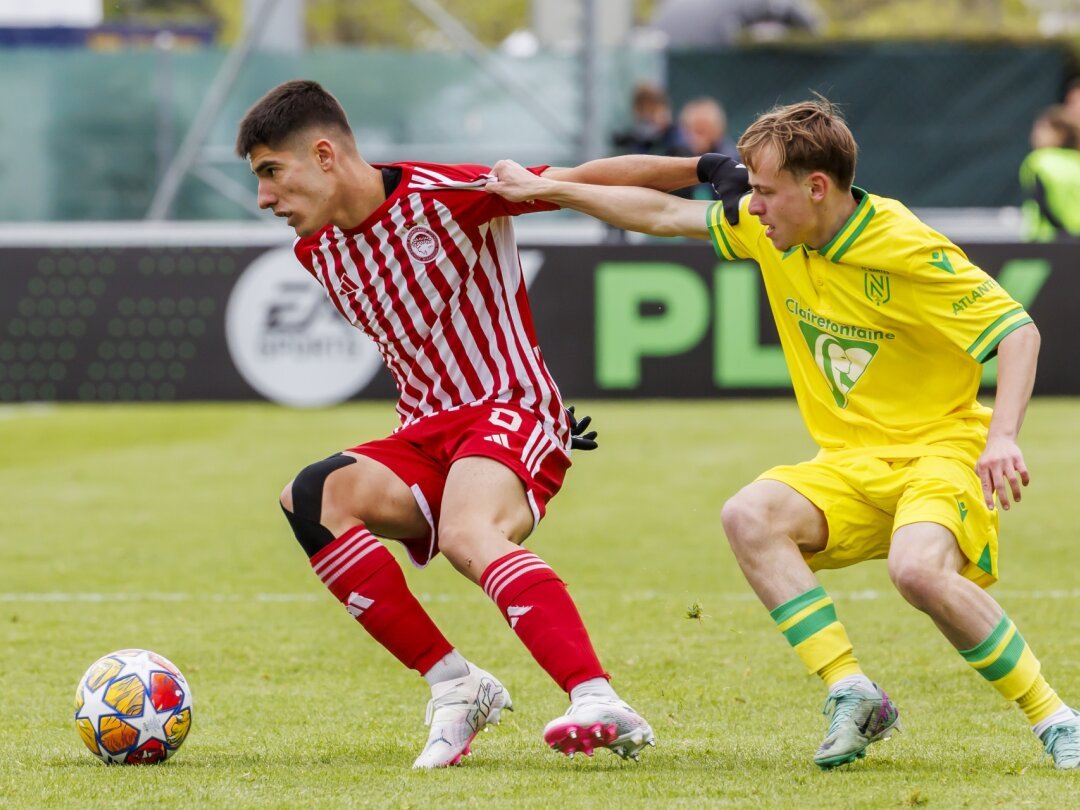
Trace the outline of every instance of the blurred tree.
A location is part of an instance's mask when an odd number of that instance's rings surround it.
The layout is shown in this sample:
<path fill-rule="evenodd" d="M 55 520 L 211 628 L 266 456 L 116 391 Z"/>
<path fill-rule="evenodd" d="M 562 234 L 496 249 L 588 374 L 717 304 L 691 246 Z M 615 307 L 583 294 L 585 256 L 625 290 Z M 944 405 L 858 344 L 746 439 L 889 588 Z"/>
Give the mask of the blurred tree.
<path fill-rule="evenodd" d="M 808 0 L 820 9 L 827 21 L 823 37 L 830 39 L 974 38 L 1030 37 L 1039 35 L 1039 4 L 1023 0 Z M 313 45 L 351 44 L 411 48 L 440 48 L 448 45 L 436 26 L 406 0 L 307 0 L 308 41 Z M 105 19 L 156 22 L 167 19 L 176 21 L 215 20 L 220 26 L 222 44 L 230 44 L 240 34 L 245 0 L 104 0 Z M 532 3 L 539 0 L 436 0 L 486 46 L 495 46 L 514 31 L 530 27 Z M 658 0 L 632 0 L 637 21 L 649 20 Z"/>
<path fill-rule="evenodd" d="M 406 0 L 366 0 L 362 4 L 350 0 L 308 0 L 308 28 L 309 42 L 314 45 L 343 43 L 406 47 L 439 47 L 446 44 L 437 27 Z M 470 32 L 486 45 L 495 46 L 514 31 L 528 26 L 531 0 L 437 0 L 445 10 L 459 19 Z"/>
<path fill-rule="evenodd" d="M 845 39 L 976 38 L 1032 37 L 1038 35 L 1038 14 L 1031 3 L 1021 0 L 906 0 L 900 3 L 893 0 L 815 0 L 828 20 L 825 35 L 830 38 Z"/>
<path fill-rule="evenodd" d="M 183 20 L 217 18 L 214 0 L 104 0 L 104 15 L 106 19 L 165 19 Z"/>
<path fill-rule="evenodd" d="M 239 34 L 243 22 L 244 0 L 104 0 L 104 16 L 107 21 L 160 24 L 165 22 L 184 23 L 213 21 L 219 25 L 219 38 L 224 45 L 234 41 Z"/>

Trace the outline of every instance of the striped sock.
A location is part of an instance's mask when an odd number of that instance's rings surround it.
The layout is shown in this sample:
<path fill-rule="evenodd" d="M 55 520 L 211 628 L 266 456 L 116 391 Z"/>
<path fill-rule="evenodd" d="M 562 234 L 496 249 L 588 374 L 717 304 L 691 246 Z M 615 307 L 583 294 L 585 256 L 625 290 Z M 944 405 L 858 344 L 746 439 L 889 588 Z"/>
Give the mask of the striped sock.
<path fill-rule="evenodd" d="M 406 666 L 423 674 L 454 650 L 409 590 L 400 567 L 386 547 L 362 525 L 350 529 L 323 548 L 309 560 L 314 572 L 370 635 Z"/>
<path fill-rule="evenodd" d="M 1063 708 L 1064 704 L 1041 675 L 1041 665 L 1011 620 L 1003 613 L 1000 622 L 985 640 L 972 649 L 959 651 L 962 657 L 1007 700 L 1016 701 L 1032 725 L 1036 725 Z"/>
<path fill-rule="evenodd" d="M 853 653 L 853 647 L 842 624 L 837 619 L 834 604 L 822 586 L 818 586 L 769 611 L 773 620 L 810 672 L 818 674 L 830 687 L 844 678 L 862 675 L 862 671 Z"/>
<path fill-rule="evenodd" d="M 607 678 L 592 645 L 580 615 L 564 584 L 550 566 L 531 551 L 520 548 L 492 562 L 481 576 L 480 583 L 485 592 L 497 605 L 518 637 L 544 670 L 568 693 L 577 685 L 594 678 Z"/>

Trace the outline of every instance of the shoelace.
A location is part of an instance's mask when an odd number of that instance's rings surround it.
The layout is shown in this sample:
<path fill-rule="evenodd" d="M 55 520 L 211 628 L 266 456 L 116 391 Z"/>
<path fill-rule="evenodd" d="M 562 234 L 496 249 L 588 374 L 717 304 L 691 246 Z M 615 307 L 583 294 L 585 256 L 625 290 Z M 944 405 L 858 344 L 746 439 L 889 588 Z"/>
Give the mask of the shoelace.
<path fill-rule="evenodd" d="M 463 705 L 469 701 L 457 700 L 459 701 L 447 700 L 445 696 L 438 699 L 434 698 L 430 699 L 427 704 L 425 720 L 425 725 L 430 726 L 433 720 L 433 716 L 436 710 L 443 707 L 458 704 Z"/>
<path fill-rule="evenodd" d="M 860 703 L 860 698 L 850 691 L 846 690 L 828 696 L 822 711 L 825 716 L 830 717 L 829 734 L 833 733 L 843 721 L 847 720 Z"/>
<path fill-rule="evenodd" d="M 1073 723 L 1064 723 L 1053 727 L 1048 731 L 1045 744 L 1048 752 L 1056 758 L 1080 758 L 1080 725 Z"/>

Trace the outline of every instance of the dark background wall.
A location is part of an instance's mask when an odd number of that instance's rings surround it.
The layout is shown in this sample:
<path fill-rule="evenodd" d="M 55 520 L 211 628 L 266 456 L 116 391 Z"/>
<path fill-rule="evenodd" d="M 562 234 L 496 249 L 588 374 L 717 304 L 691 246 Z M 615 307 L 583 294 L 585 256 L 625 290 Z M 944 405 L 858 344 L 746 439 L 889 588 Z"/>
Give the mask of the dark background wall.
<path fill-rule="evenodd" d="M 840 104 L 862 149 L 856 183 L 883 195 L 902 199 L 910 206 L 1001 206 L 1019 203 L 1017 168 L 1027 152 L 1032 119 L 1047 105 L 1059 101 L 1070 60 L 1065 49 L 1052 45 L 961 44 L 942 42 L 891 42 L 869 45 L 847 44 L 674 52 L 669 57 L 669 87 L 673 99 L 683 100 L 700 95 L 714 95 L 726 105 L 732 133 L 740 133 L 758 114 L 777 104 L 804 100 L 813 90 Z"/>
<path fill-rule="evenodd" d="M 0 251 L 6 294 L 0 298 L 0 401 L 229 400 L 259 399 L 322 404 L 345 398 L 393 398 L 396 391 L 366 338 L 339 318 L 316 283 L 300 270 L 287 247 L 6 248 Z M 706 397 L 786 393 L 789 383 L 756 268 L 749 262 L 719 263 L 708 245 L 680 243 L 631 246 L 539 246 L 522 248 L 525 263 L 534 274 L 529 293 L 541 346 L 565 397 Z M 1030 311 L 1044 336 L 1036 393 L 1080 395 L 1080 344 L 1074 318 L 1080 295 L 1080 252 L 1075 245 L 982 244 L 966 246 L 970 257 L 998 279 Z M 984 380 L 994 380 L 991 364 Z"/>

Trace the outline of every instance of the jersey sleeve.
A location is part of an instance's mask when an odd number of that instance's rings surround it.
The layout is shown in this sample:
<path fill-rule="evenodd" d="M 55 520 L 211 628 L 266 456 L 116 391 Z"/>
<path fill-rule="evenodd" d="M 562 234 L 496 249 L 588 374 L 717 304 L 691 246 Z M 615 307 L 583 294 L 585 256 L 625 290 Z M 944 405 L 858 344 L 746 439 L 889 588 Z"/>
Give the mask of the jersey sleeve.
<path fill-rule="evenodd" d="M 502 209 L 502 215 L 516 216 L 521 214 L 559 210 L 562 206 L 541 200 L 536 200 L 532 202 L 511 202 L 495 194 L 491 194 L 494 203 Z M 527 170 L 538 176 L 548 169 L 549 165 L 527 167 Z"/>
<path fill-rule="evenodd" d="M 753 257 L 748 245 L 754 242 L 748 231 L 749 227 L 755 227 L 760 231 L 760 223 L 747 211 L 750 195 L 745 195 L 740 201 L 740 212 L 739 223 L 733 226 L 725 218 L 722 200 L 715 202 L 707 210 L 706 219 L 714 250 L 721 259 L 728 260 L 744 259 Z"/>
<path fill-rule="evenodd" d="M 972 264 L 959 248 L 943 238 L 941 242 L 920 250 L 913 258 L 919 282 L 919 307 L 928 322 L 951 343 L 981 364 L 995 356 L 999 342 L 1016 329 L 1033 322 L 1026 310 L 1010 296 L 1008 292 L 983 270 Z"/>

